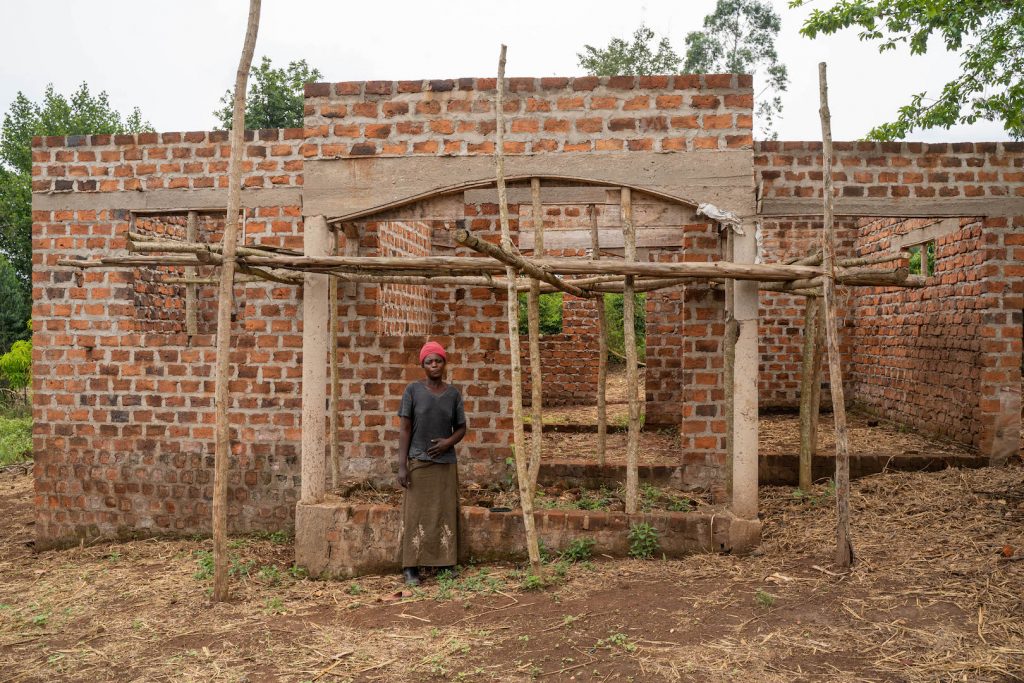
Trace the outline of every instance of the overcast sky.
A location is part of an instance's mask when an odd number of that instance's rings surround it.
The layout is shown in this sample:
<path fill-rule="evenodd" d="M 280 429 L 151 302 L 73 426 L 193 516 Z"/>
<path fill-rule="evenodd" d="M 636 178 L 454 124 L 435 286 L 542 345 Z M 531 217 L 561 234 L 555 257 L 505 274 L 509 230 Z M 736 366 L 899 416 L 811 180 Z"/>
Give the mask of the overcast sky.
<path fill-rule="evenodd" d="M 500 42 L 508 44 L 507 76 L 581 75 L 576 54 L 584 44 L 604 46 L 612 36 L 629 37 L 641 21 L 670 38 L 678 53 L 683 54 L 685 33 L 699 28 L 716 0 L 654 0 L 633 4 L 619 0 L 494 2 L 489 0 L 346 2 L 339 0 L 264 0 L 255 61 L 267 54 L 279 66 L 302 57 L 321 71 L 326 81 L 494 76 Z M 38 102 L 47 83 L 68 94 L 84 80 L 94 91 L 107 90 L 115 107 L 126 112 L 136 105 L 158 131 L 213 129 L 220 98 L 233 81 L 244 32 L 247 0 L 176 0 L 170 3 L 139 0 L 35 0 L 28 2 L 5 1 L 0 7 L 0 19 L 6 28 L 0 46 L 0 106 L 6 111 L 18 90 Z M 872 125 L 893 117 L 912 92 L 936 93 L 959 65 L 959 57 L 946 54 L 938 44 L 927 56 L 911 57 L 905 49 L 880 55 L 875 44 L 859 42 L 854 29 L 837 36 L 808 40 L 797 33 L 808 10 L 789 10 L 784 0 L 772 0 L 783 20 L 778 47 L 781 60 L 789 66 L 790 82 L 778 131 L 781 140 L 819 139 L 817 62 L 828 61 L 833 133 L 836 140 L 861 138 Z M 910 139 L 932 141 L 1008 140 L 1000 124 L 985 122 L 969 127 L 915 132 Z M 827 7 L 828 0 L 812 0 L 812 6 Z"/>

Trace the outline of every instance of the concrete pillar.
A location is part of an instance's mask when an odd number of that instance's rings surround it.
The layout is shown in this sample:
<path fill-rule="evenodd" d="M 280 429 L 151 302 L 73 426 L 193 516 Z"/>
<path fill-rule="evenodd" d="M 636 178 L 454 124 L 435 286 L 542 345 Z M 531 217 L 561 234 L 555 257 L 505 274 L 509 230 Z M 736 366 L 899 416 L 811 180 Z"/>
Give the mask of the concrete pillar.
<path fill-rule="evenodd" d="M 758 386 L 759 364 L 758 333 L 758 283 L 753 281 L 734 281 L 731 309 L 738 326 L 738 335 L 735 351 L 733 395 L 734 404 L 732 434 L 732 511 L 735 516 L 744 519 L 756 520 L 758 511 Z M 734 235 L 734 263 L 754 263 L 757 253 L 755 234 L 756 226 L 750 221 L 743 225 L 744 235 Z"/>
<path fill-rule="evenodd" d="M 301 474 L 301 504 L 315 504 L 323 501 L 326 483 L 326 462 L 325 439 L 329 335 L 329 275 L 305 273 L 303 288 L 302 417 Z M 312 257 L 330 255 L 331 235 L 324 217 L 319 215 L 306 218 L 304 222 L 304 255 Z"/>

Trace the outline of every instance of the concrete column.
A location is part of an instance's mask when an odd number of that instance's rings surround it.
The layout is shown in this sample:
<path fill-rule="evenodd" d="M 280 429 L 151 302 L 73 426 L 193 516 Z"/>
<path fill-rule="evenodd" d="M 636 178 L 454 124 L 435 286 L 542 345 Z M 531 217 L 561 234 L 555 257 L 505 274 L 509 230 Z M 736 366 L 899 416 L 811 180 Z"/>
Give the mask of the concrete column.
<path fill-rule="evenodd" d="M 753 281 L 735 281 L 731 306 L 738 328 L 738 336 L 735 351 L 733 394 L 734 405 L 732 435 L 733 454 L 732 461 L 732 496 L 731 507 L 734 515 L 743 519 L 756 520 L 758 511 L 758 386 L 759 364 L 758 333 L 758 283 Z M 756 226 L 750 221 L 743 225 L 744 235 L 734 235 L 734 263 L 754 263 L 757 253 L 755 234 Z"/>
<path fill-rule="evenodd" d="M 325 435 L 329 336 L 329 275 L 305 273 L 303 291 L 302 419 L 301 474 L 301 504 L 315 504 L 323 501 L 326 483 Z M 331 235 L 324 217 L 319 215 L 306 218 L 304 222 L 304 255 L 313 257 L 330 255 Z"/>

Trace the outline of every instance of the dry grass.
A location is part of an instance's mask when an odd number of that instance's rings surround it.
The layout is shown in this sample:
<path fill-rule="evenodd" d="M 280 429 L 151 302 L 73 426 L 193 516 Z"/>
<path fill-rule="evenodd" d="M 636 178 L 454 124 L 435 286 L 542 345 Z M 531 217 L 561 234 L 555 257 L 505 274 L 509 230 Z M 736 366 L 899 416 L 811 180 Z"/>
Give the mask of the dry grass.
<path fill-rule="evenodd" d="M 459 583 L 440 586 L 436 581 L 405 599 L 395 599 L 396 577 L 366 577 L 353 582 L 319 582 L 290 576 L 291 543 L 252 537 L 235 539 L 236 567 L 252 566 L 234 578 L 231 603 L 208 604 L 209 579 L 197 578 L 197 553 L 210 548 L 207 540 L 148 540 L 38 553 L 31 552 L 30 477 L 0 474 L 0 681 L 399 681 L 426 680 L 523 681 L 531 679 L 597 681 L 1024 680 L 1024 563 L 1000 558 L 1003 547 L 1024 548 L 1024 467 L 878 475 L 853 482 L 853 530 L 858 562 L 850 573 L 839 572 L 831 563 L 834 521 L 831 493 L 820 486 L 802 498 L 783 487 L 763 491 L 764 543 L 756 557 L 700 555 L 673 562 L 616 560 L 569 568 L 563 582 L 546 591 L 524 591 L 512 566 L 466 568 Z"/>

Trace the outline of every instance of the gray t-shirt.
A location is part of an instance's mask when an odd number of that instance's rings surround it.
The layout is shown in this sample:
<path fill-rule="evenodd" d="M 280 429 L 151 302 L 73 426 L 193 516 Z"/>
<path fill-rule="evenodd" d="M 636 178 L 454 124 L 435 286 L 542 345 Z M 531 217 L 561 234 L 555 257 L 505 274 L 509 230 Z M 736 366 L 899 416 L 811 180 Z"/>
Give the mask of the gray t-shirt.
<path fill-rule="evenodd" d="M 410 459 L 429 461 L 448 464 L 457 462 L 454 447 L 439 456 L 431 458 L 426 452 L 431 445 L 431 439 L 450 437 L 459 426 L 466 424 L 462 397 L 458 389 L 449 384 L 439 396 L 431 392 L 423 382 L 414 382 L 406 386 L 397 415 L 412 419 L 412 433 L 409 454 Z"/>

